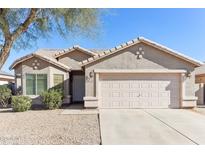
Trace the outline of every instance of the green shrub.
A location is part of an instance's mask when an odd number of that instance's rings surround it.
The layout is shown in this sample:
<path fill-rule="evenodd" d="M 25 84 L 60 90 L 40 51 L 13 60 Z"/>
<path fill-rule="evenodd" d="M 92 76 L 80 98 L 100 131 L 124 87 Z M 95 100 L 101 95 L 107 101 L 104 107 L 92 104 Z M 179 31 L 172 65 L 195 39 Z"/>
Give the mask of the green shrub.
<path fill-rule="evenodd" d="M 58 91 L 53 90 L 50 90 L 43 92 L 41 95 L 43 102 L 44 105 L 45 103 L 46 108 L 51 109 L 56 109 L 60 107 L 62 102 L 62 94 Z"/>
<path fill-rule="evenodd" d="M 11 96 L 11 91 L 8 87 L 7 89 L 7 86 L 0 86 L 0 103 L 3 107 L 7 107 L 9 103 Z"/>
<path fill-rule="evenodd" d="M 48 89 L 48 92 L 53 91 L 58 92 L 61 96 L 63 99 L 63 91 L 61 86 L 58 85 L 54 87 Z"/>
<path fill-rule="evenodd" d="M 27 96 L 12 96 L 12 105 L 13 111 L 18 112 L 23 112 L 29 110 L 31 108 L 32 100 L 32 99 Z"/>

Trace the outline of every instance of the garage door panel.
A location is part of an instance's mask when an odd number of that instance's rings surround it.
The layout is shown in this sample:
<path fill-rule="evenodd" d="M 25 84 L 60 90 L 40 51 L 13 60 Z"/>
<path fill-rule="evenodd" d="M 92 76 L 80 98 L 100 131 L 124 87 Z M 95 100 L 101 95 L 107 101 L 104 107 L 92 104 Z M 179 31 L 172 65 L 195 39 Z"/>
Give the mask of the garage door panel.
<path fill-rule="evenodd" d="M 124 88 L 122 89 L 127 88 L 132 88 L 132 86 L 130 82 L 126 82 L 121 84 L 121 88 Z"/>
<path fill-rule="evenodd" d="M 130 99 L 133 98 L 135 99 L 139 97 L 140 96 L 140 92 L 139 91 L 135 91 L 131 90 L 129 92 L 125 92 L 124 91 L 123 96 L 126 96 L 127 95 Z"/>
<path fill-rule="evenodd" d="M 113 89 L 118 88 L 120 88 L 120 83 L 111 83 L 111 85 Z"/>
<path fill-rule="evenodd" d="M 159 97 L 162 98 L 169 98 L 170 96 L 170 92 L 168 91 L 164 91 L 166 92 L 159 92 Z"/>
<path fill-rule="evenodd" d="M 107 82 L 105 82 L 103 83 L 101 88 L 108 89 L 106 88 L 110 88 L 110 84 Z"/>
<path fill-rule="evenodd" d="M 142 74 L 120 75 L 101 74 L 100 77 L 100 107 L 103 108 L 167 108 L 171 106 L 176 106 L 179 102 L 179 76 L 175 74 Z"/>
<path fill-rule="evenodd" d="M 132 82 L 134 83 L 130 83 L 130 88 L 134 88 L 133 89 L 137 88 L 141 88 L 141 84 L 136 82 Z"/>

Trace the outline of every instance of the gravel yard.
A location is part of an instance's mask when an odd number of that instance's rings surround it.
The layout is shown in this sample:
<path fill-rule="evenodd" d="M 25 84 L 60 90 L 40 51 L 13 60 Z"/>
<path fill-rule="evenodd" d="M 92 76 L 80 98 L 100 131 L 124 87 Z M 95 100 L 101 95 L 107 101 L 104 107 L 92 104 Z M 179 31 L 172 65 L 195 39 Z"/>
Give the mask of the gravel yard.
<path fill-rule="evenodd" d="M 65 115 L 61 114 L 62 109 L 56 110 L 47 110 L 29 111 L 20 113 L 16 113 L 5 110 L 0 109 L 0 144 L 100 144 L 100 134 L 99 129 L 98 118 L 97 114 L 89 115 Z"/>

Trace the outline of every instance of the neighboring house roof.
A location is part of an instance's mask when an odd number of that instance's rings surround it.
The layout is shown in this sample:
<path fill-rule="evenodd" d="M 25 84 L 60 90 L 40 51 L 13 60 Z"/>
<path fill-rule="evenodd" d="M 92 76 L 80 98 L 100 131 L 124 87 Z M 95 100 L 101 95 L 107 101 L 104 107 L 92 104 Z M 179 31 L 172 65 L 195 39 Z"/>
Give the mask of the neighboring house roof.
<path fill-rule="evenodd" d="M 0 70 L 0 75 L 10 76 L 14 76 L 13 77 L 15 76 L 11 74 Z"/>
<path fill-rule="evenodd" d="M 199 61 L 184 55 L 178 52 L 164 46 L 148 39 L 142 37 L 138 37 L 140 38 L 134 39 L 132 40 L 115 47 L 109 50 L 104 51 L 104 52 L 90 58 L 79 63 L 83 66 L 84 66 L 99 60 L 111 55 L 117 52 L 132 46 L 136 44 L 141 43 L 141 42 L 147 44 L 167 53 L 174 56 L 189 62 L 197 66 L 201 66 L 203 63 Z"/>
<path fill-rule="evenodd" d="M 97 54 L 87 49 L 83 48 L 78 45 L 76 45 L 72 47 L 59 52 L 55 54 L 55 58 L 57 58 L 66 54 L 74 51 L 77 50 L 81 51 L 89 55 L 93 56 L 97 55 Z"/>
<path fill-rule="evenodd" d="M 3 80 L 14 81 L 14 75 L 11 74 L 0 70 L 0 80 Z"/>
<path fill-rule="evenodd" d="M 67 71 L 71 70 L 72 69 L 68 66 L 59 62 L 55 59 L 55 53 L 59 52 L 59 50 L 49 49 L 40 49 L 42 50 L 38 50 L 38 51 L 22 57 L 13 62 L 11 66 L 10 65 L 10 69 L 12 69 L 18 64 L 33 57 L 37 57 L 50 63 L 63 69 Z"/>

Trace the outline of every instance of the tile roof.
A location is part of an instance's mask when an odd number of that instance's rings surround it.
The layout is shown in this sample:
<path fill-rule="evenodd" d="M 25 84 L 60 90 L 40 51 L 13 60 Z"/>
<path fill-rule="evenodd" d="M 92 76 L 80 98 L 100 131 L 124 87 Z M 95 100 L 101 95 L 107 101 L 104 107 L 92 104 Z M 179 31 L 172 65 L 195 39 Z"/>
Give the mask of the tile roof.
<path fill-rule="evenodd" d="M 155 42 L 150 40 L 143 37 L 139 37 L 136 39 L 134 39 L 130 41 L 123 43 L 120 45 L 110 49 L 86 49 L 76 45 L 70 48 L 66 49 L 41 49 L 33 53 L 20 58 L 13 62 L 13 63 L 10 67 L 10 69 L 12 69 L 19 63 L 23 61 L 32 57 L 33 56 L 37 56 L 53 64 L 63 68 L 67 70 L 70 70 L 71 68 L 57 61 L 57 59 L 58 57 L 70 52 L 74 51 L 76 49 L 89 54 L 93 57 L 91 57 L 79 63 L 82 66 L 84 66 L 98 60 L 108 56 L 124 49 L 139 43 L 142 42 L 154 47 L 160 49 L 160 50 L 172 55 L 194 64 L 197 66 L 201 66 L 203 63 L 192 58 L 184 55 L 178 52 L 164 46 Z"/>
<path fill-rule="evenodd" d="M 55 54 L 56 59 L 57 58 L 67 53 L 71 52 L 75 50 L 79 50 L 92 56 L 96 55 L 96 53 L 84 48 L 79 46 L 80 45 L 76 45 L 70 48 L 66 49 L 65 49 Z"/>
<path fill-rule="evenodd" d="M 80 63 L 81 66 L 84 66 L 93 62 L 99 60 L 112 54 L 117 52 L 134 45 L 139 43 L 142 42 L 148 44 L 165 52 L 172 55 L 194 64 L 197 66 L 201 66 L 203 63 L 190 57 L 184 55 L 178 52 L 164 46 L 155 42 L 150 40 L 143 37 L 139 37 L 136 39 L 134 39 L 125 43 L 123 43 L 120 45 L 105 51 L 101 53 L 96 56 L 89 58 L 81 62 Z"/>

